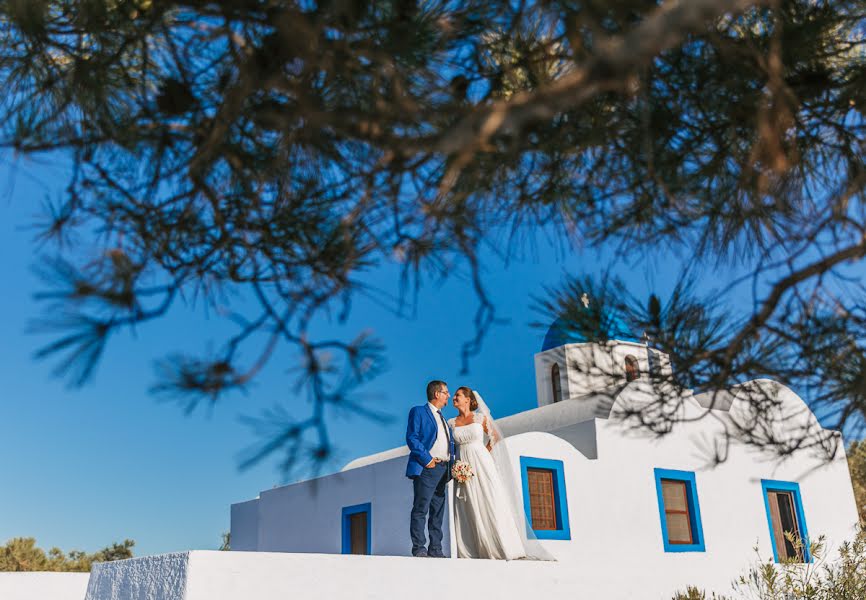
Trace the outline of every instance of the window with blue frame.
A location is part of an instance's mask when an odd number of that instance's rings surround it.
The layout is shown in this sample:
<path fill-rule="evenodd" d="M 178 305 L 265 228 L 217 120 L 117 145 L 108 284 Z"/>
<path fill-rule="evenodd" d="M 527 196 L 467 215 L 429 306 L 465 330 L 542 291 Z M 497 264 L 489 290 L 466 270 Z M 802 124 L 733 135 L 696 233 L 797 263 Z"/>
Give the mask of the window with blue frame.
<path fill-rule="evenodd" d="M 666 552 L 705 552 L 705 544 L 702 527 L 695 475 L 693 472 L 664 469 L 655 469 L 654 471 L 664 548 Z"/>
<path fill-rule="evenodd" d="M 563 461 L 521 456 L 520 461 L 524 506 L 528 527 L 538 539 L 571 540 Z"/>
<path fill-rule="evenodd" d="M 366 503 L 342 508 L 342 554 L 354 554 L 371 555 L 371 503 Z"/>
<path fill-rule="evenodd" d="M 797 483 L 771 480 L 762 480 L 762 489 L 775 562 L 791 561 L 796 562 L 811 562 L 812 558 L 809 551 L 808 536 L 799 485 Z"/>

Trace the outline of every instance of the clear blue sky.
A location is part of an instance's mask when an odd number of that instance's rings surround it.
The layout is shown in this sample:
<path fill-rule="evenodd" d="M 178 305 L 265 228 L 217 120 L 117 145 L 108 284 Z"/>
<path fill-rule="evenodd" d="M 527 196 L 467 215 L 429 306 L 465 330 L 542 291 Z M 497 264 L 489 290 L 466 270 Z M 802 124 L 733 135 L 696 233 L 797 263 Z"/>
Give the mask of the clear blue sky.
<path fill-rule="evenodd" d="M 44 198 L 62 193 L 62 173 L 48 161 L 10 163 L 7 158 L 0 166 L 0 376 L 0 544 L 15 536 L 33 536 L 41 546 L 92 551 L 125 538 L 136 539 L 135 555 L 218 547 L 221 533 L 229 529 L 229 505 L 285 481 L 273 459 L 244 472 L 238 470 L 239 452 L 259 440 L 238 418 L 286 401 L 306 415 L 305 399 L 291 396 L 291 356 L 281 353 L 246 394 L 235 394 L 209 410 L 200 409 L 187 418 L 176 404 L 158 401 L 147 392 L 154 379 L 153 361 L 179 349 L 197 352 L 219 343 L 227 325 L 197 307 L 174 311 L 168 318 L 112 340 L 91 384 L 73 391 L 51 375 L 51 363 L 34 361 L 32 355 L 48 338 L 27 334 L 28 322 L 41 313 L 32 295 L 41 288 L 32 270 L 37 250 L 30 226 Z M 565 272 L 596 272 L 612 264 L 637 295 L 643 296 L 649 288 L 669 290 L 678 266 L 676 257 L 658 256 L 631 265 L 609 253 L 573 252 L 563 258 L 543 243 L 506 267 L 495 259 L 488 260 L 487 281 L 500 315 L 511 320 L 493 330 L 467 376 L 460 376 L 460 344 L 470 337 L 477 304 L 468 281 L 457 277 L 442 285 L 427 284 L 422 288 L 416 318 L 399 318 L 370 300 L 358 299 L 346 325 L 322 323 L 318 326 L 348 339 L 369 327 L 387 344 L 390 370 L 362 390 L 369 405 L 395 415 L 391 423 L 374 423 L 358 418 L 332 419 L 330 425 L 339 453 L 325 471 L 334 471 L 353 458 L 402 445 L 407 408 L 423 401 L 424 385 L 431 377 L 447 379 L 452 390 L 465 383 L 480 390 L 496 414 L 503 416 L 536 406 L 532 355 L 539 350 L 544 332 L 529 325 L 541 316 L 532 310 L 532 296 L 561 281 Z M 398 281 L 390 269 L 372 273 L 367 280 L 395 293 Z"/>

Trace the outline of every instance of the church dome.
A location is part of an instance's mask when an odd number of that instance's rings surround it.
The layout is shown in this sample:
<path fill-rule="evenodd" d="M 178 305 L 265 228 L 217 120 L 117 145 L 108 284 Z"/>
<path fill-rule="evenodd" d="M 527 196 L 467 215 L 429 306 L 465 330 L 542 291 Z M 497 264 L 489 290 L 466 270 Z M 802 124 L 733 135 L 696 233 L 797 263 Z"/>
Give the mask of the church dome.
<path fill-rule="evenodd" d="M 568 343 L 574 343 L 578 341 L 586 341 L 585 339 L 581 340 L 571 339 L 578 335 L 570 335 L 561 317 L 555 320 L 548 329 L 544 338 L 541 351 L 545 351 Z"/>
<path fill-rule="evenodd" d="M 549 327 L 543 341 L 541 352 L 570 343 L 584 343 L 608 339 L 641 343 L 637 336 L 630 332 L 624 321 L 617 315 L 613 314 L 605 315 L 598 321 L 586 308 L 586 315 L 578 314 L 571 318 L 560 316 Z M 579 312 L 584 314 L 584 309 Z"/>

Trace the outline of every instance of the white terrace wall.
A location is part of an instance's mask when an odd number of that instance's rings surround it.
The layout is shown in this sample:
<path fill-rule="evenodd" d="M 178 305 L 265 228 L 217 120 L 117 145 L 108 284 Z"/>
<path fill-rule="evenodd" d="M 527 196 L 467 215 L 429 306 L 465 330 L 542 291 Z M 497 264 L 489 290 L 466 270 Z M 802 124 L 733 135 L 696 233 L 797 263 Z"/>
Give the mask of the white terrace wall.
<path fill-rule="evenodd" d="M 561 563 L 526 561 L 459 560 L 436 562 L 408 557 L 350 556 L 307 554 L 195 551 L 186 553 L 181 562 L 174 554 L 106 563 L 93 573 L 86 600 L 285 600 L 289 598 L 316 600 L 436 600 L 453 597 L 510 599 L 515 598 L 543 598 L 551 600 L 599 599 L 608 600 L 669 600 L 670 596 L 653 592 L 654 580 L 647 580 L 644 568 L 627 574 L 612 565 L 607 569 L 577 569 Z M 164 581 L 181 581 L 183 585 L 165 586 Z"/>
<path fill-rule="evenodd" d="M 89 573 L 35 572 L 8 572 L 0 574 L 0 600 L 83 600 L 88 585 Z"/>

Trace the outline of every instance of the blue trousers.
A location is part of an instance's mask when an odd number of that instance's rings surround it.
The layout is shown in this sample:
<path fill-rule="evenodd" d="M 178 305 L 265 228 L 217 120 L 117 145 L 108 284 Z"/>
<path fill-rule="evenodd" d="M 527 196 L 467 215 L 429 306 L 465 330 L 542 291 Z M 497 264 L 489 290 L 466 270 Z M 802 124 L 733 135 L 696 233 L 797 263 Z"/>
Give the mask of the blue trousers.
<path fill-rule="evenodd" d="M 442 528 L 448 479 L 448 463 L 438 463 L 434 468 L 424 468 L 419 476 L 413 479 L 414 497 L 410 521 L 410 534 L 412 542 L 412 552 L 413 556 L 428 554 L 432 556 L 443 556 L 442 543 L 443 533 Z M 429 534 L 429 549 L 425 548 L 425 519 L 427 523 L 427 530 Z"/>

